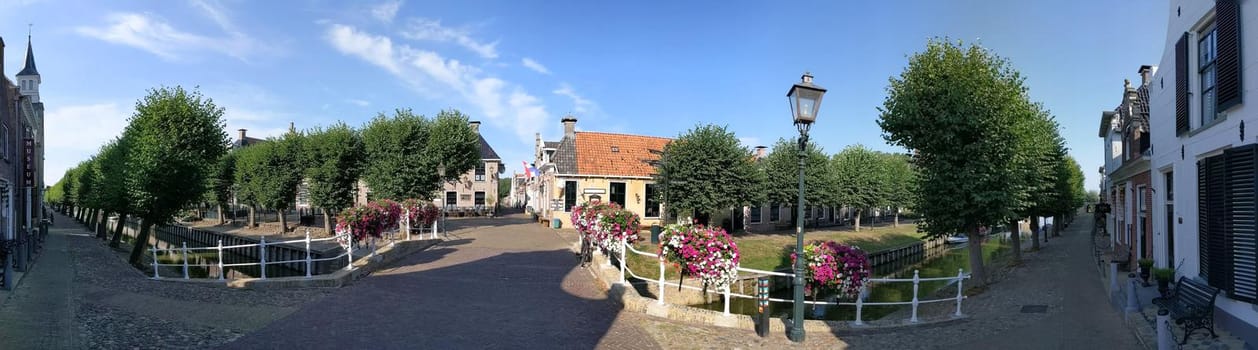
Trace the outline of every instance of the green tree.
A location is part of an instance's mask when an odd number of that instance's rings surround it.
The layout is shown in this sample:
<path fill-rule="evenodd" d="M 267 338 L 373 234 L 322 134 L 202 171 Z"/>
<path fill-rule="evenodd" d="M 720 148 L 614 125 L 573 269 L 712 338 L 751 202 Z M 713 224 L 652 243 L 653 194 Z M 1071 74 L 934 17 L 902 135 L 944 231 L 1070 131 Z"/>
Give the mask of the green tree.
<path fill-rule="evenodd" d="M 100 153 L 98 163 L 98 181 L 100 185 L 101 203 L 106 212 L 117 213 L 119 219 L 109 243 L 110 247 L 119 247 L 121 240 L 121 231 L 125 224 L 127 217 L 132 211 L 131 205 L 130 192 L 127 186 L 128 171 L 127 162 L 130 140 L 124 136 L 111 141 L 104 146 Z M 107 226 L 102 232 L 108 230 Z"/>
<path fill-rule="evenodd" d="M 915 184 L 916 178 L 916 171 L 907 155 L 890 153 L 880 153 L 885 171 L 885 193 L 886 204 L 892 208 L 894 217 L 893 226 L 898 227 L 899 223 L 899 216 L 902 209 L 912 207 L 916 196 Z"/>
<path fill-rule="evenodd" d="M 209 194 L 210 200 L 216 204 L 219 222 L 220 225 L 226 222 L 226 218 L 224 212 L 230 205 L 235 185 L 236 171 L 236 164 L 235 151 L 225 153 L 216 163 L 209 181 Z"/>
<path fill-rule="evenodd" d="M 76 190 L 75 199 L 82 208 L 80 216 L 84 223 L 95 231 L 95 224 L 100 206 L 99 201 L 99 193 L 97 189 L 97 180 L 95 163 L 96 155 L 80 163 L 76 172 L 75 185 Z"/>
<path fill-rule="evenodd" d="M 510 194 L 511 186 L 514 179 L 513 177 L 500 177 L 498 184 L 498 198 L 507 198 Z"/>
<path fill-rule="evenodd" d="M 480 134 L 469 125 L 469 117 L 456 110 L 442 110 L 432 121 L 424 153 L 428 158 L 425 162 L 429 164 L 434 164 L 445 170 L 444 176 L 440 176 L 439 180 L 443 182 L 458 181 L 463 175 L 476 168 L 485 165 L 480 155 Z M 421 188 L 410 194 L 409 198 L 417 198 L 421 199 L 432 198 L 441 187 L 441 182 L 432 184 L 431 189 Z M 491 172 L 496 172 L 496 169 L 487 169 L 487 176 Z"/>
<path fill-rule="evenodd" d="M 295 130 L 291 130 L 279 138 L 270 139 L 264 153 L 262 166 L 257 169 L 261 172 L 252 178 L 259 185 L 253 189 L 257 192 L 259 204 L 276 211 L 281 227 L 281 233 L 288 233 L 287 217 L 286 213 L 294 203 L 298 187 L 301 183 L 304 171 L 301 160 L 304 136 Z"/>
<path fill-rule="evenodd" d="M 781 203 L 793 207 L 799 198 L 798 190 L 799 168 L 800 161 L 798 139 L 780 139 L 772 148 L 771 152 L 758 163 L 763 168 L 764 184 L 763 189 L 765 197 L 770 203 Z M 809 141 L 805 149 L 805 206 L 837 205 L 834 182 L 830 160 L 821 147 Z M 792 218 L 798 215 L 798 208 L 791 210 Z"/>
<path fill-rule="evenodd" d="M 392 117 L 381 114 L 368 123 L 361 133 L 367 160 L 363 176 L 375 197 L 399 200 L 413 198 L 424 199 L 431 198 L 444 181 L 454 181 L 481 164 L 479 149 L 479 135 L 468 124 L 468 117 L 457 111 L 443 111 L 433 120 L 414 114 L 408 109 L 398 109 Z M 444 170 L 444 175 L 439 173 L 438 169 Z"/>
<path fill-rule="evenodd" d="M 1039 216 L 1051 216 L 1051 202 L 1053 194 L 1053 185 L 1056 176 L 1055 167 L 1064 146 L 1064 140 L 1059 133 L 1059 126 L 1049 113 L 1040 105 L 1025 101 L 1010 118 L 1016 138 L 1015 151 L 1009 170 L 1013 176 L 1010 188 L 1012 196 L 1009 204 L 1011 216 L 1007 220 L 1008 229 L 1011 233 L 1011 241 L 1014 263 L 1021 261 L 1021 237 L 1018 222 L 1024 218 L 1031 218 L 1033 249 L 1038 249 Z"/>
<path fill-rule="evenodd" d="M 1010 203 L 1014 198 L 1011 167 L 1017 140 L 1010 117 L 1023 111 L 1027 96 L 1022 77 L 1006 60 L 984 48 L 941 40 L 930 40 L 925 51 L 912 55 L 905 70 L 897 77 L 891 77 L 878 122 L 887 141 L 914 151 L 914 164 L 918 165 L 920 197 L 915 211 L 923 215 L 918 227 L 929 236 L 943 236 L 959 231 L 968 232 L 972 241 L 980 241 L 979 227 L 1001 223 L 1013 214 Z M 981 286 L 987 283 L 980 249 L 970 249 L 970 263 L 975 280 Z"/>
<path fill-rule="evenodd" d="M 706 220 L 712 212 L 750 204 L 758 199 L 759 194 L 749 189 L 759 188 L 759 183 L 763 181 L 753 162 L 752 154 L 727 127 L 709 124 L 696 126 L 665 145 L 660 161 L 656 165 L 655 182 L 667 185 L 668 208 L 680 210 L 694 210 L 700 220 L 707 224 Z M 679 179 L 686 182 L 673 182 Z"/>
<path fill-rule="evenodd" d="M 316 128 L 308 133 L 304 155 L 306 167 L 307 188 L 312 205 L 320 208 L 324 216 L 324 232 L 332 232 L 332 216 L 353 205 L 357 182 L 361 175 L 364 153 L 362 140 L 358 132 L 343 123 L 337 123 L 326 129 Z"/>
<path fill-rule="evenodd" d="M 887 186 L 889 185 L 888 169 L 884 160 L 878 153 L 858 144 L 847 147 L 832 157 L 830 164 L 832 168 L 835 202 L 848 206 L 854 211 L 854 229 L 859 232 L 861 215 L 865 209 L 879 207 L 890 202 Z"/>
<path fill-rule="evenodd" d="M 135 142 L 129 147 L 127 166 L 130 173 L 127 184 L 135 213 L 142 219 L 142 226 L 128 260 L 133 264 L 138 263 L 153 225 L 168 223 L 179 210 L 186 207 L 205 193 L 205 185 L 212 164 L 226 152 L 228 140 L 222 117 L 224 110 L 195 90 L 190 92 L 181 87 L 152 89 L 136 106 L 136 110 L 124 132 Z"/>
<path fill-rule="evenodd" d="M 264 177 L 266 162 L 269 156 L 270 148 L 275 146 L 268 142 L 264 142 L 233 150 L 234 168 L 234 183 L 236 190 L 236 200 L 248 207 L 247 227 L 255 227 L 257 223 L 257 212 L 263 192 L 268 184 Z"/>

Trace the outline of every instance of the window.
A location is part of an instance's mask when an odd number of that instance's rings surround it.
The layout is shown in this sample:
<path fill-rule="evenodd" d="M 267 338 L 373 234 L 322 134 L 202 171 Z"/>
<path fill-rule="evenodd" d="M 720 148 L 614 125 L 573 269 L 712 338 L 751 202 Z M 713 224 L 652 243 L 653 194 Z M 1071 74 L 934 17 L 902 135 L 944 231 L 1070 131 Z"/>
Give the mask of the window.
<path fill-rule="evenodd" d="M 9 134 L 9 128 L 5 125 L 0 125 L 0 151 L 0 155 L 5 159 L 10 159 Z"/>
<path fill-rule="evenodd" d="M 446 207 L 453 207 L 457 206 L 457 193 L 453 191 L 447 191 L 445 197 L 445 203 L 444 203 Z"/>
<path fill-rule="evenodd" d="M 1250 145 L 1229 149 L 1222 154 L 1198 161 L 1199 249 L 1200 276 L 1212 286 L 1227 292 L 1228 298 L 1251 303 L 1258 301 L 1258 268 L 1258 250 L 1255 243 L 1258 239 L 1258 234 L 1255 230 L 1255 201 L 1258 197 L 1255 168 L 1258 163 L 1258 145 Z"/>
<path fill-rule="evenodd" d="M 781 214 L 781 204 L 772 204 L 770 211 L 770 222 L 776 222 L 780 220 Z"/>
<path fill-rule="evenodd" d="M 1201 123 L 1202 127 L 1214 121 L 1217 117 L 1215 88 L 1216 84 L 1216 69 L 1215 60 L 1217 56 L 1217 51 L 1215 30 L 1212 28 L 1207 31 L 1200 34 L 1201 38 L 1198 43 L 1198 66 L 1200 78 L 1200 92 L 1202 110 Z"/>
<path fill-rule="evenodd" d="M 564 212 L 570 212 L 572 207 L 576 205 L 577 193 L 577 185 L 576 181 L 565 181 L 564 188 Z"/>
<path fill-rule="evenodd" d="M 625 199 L 626 185 L 627 184 L 623 183 L 611 182 L 609 188 L 610 186 L 610 201 L 619 204 L 623 207 L 626 205 Z"/>
<path fill-rule="evenodd" d="M 481 191 L 478 191 L 474 193 L 474 205 L 479 206 L 483 206 L 486 204 L 485 201 L 485 192 Z"/>
<path fill-rule="evenodd" d="M 758 206 L 750 207 L 749 221 L 752 223 L 762 223 L 762 212 L 761 214 L 762 207 Z"/>
<path fill-rule="evenodd" d="M 486 169 L 487 163 L 483 162 L 476 167 L 475 172 L 475 176 L 474 181 L 485 181 Z"/>
<path fill-rule="evenodd" d="M 644 216 L 649 217 L 656 218 L 660 217 L 661 208 L 659 200 L 657 199 L 658 195 L 656 184 L 645 184 L 645 191 L 646 201 Z"/>

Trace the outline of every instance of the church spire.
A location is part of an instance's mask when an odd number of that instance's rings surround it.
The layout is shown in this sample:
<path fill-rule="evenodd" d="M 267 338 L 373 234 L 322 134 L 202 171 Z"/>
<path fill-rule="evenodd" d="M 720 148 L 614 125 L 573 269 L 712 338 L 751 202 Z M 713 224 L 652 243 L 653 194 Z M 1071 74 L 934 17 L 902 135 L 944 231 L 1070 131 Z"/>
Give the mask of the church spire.
<path fill-rule="evenodd" d="M 30 35 L 28 33 L 28 45 L 26 53 L 26 59 L 24 68 L 16 76 L 35 75 L 39 75 L 39 74 L 36 68 L 31 41 Z"/>

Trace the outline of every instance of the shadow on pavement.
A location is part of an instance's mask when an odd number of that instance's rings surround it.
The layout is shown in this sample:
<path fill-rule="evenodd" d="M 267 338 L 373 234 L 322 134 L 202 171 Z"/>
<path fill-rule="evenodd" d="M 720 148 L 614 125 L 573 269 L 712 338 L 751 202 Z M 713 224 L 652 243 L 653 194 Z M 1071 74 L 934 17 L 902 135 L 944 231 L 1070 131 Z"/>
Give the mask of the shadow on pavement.
<path fill-rule="evenodd" d="M 518 253 L 510 252 L 484 257 L 450 248 L 439 248 L 418 253 L 399 262 L 396 268 L 378 273 L 310 304 L 288 316 L 221 348 L 228 349 L 321 348 L 413 349 L 420 348 L 451 349 L 594 348 L 613 331 L 612 326 L 621 309 L 597 288 L 586 271 L 574 268 L 573 254 L 567 249 Z"/>

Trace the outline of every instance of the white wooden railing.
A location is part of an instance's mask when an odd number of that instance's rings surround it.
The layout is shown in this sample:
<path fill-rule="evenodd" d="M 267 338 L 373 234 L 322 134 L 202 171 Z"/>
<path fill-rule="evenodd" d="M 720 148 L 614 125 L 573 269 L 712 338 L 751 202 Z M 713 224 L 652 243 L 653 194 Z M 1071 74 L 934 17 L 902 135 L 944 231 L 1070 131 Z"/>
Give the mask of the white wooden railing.
<path fill-rule="evenodd" d="M 856 314 L 854 324 L 863 325 L 862 312 L 865 306 L 898 305 L 912 305 L 912 312 L 910 322 L 918 323 L 918 308 L 920 304 L 943 302 L 956 302 L 955 317 L 963 316 L 961 309 L 962 301 L 967 298 L 963 293 L 962 280 L 972 277 L 959 268 L 957 276 L 926 278 L 920 278 L 918 270 L 914 270 L 914 278 L 870 278 L 862 285 L 858 296 L 854 302 L 830 302 L 805 300 L 805 304 L 814 305 L 844 305 L 855 306 Z M 627 285 L 626 275 L 642 280 L 655 282 L 658 286 L 657 303 L 664 304 L 665 285 L 712 293 L 719 293 L 723 295 L 723 314 L 728 317 L 731 298 L 735 297 L 756 300 L 755 296 L 731 292 L 728 286 L 721 287 L 719 291 L 708 291 L 702 288 L 665 281 L 665 263 L 657 254 L 637 250 L 622 240 L 623 248 L 620 253 L 620 284 Z M 903 302 L 866 302 L 868 283 L 913 283 L 913 300 Z M 920 283 L 928 281 L 947 281 L 956 283 L 957 293 L 955 297 L 921 300 L 919 294 Z M 652 278 L 640 276 L 627 267 L 626 252 L 632 252 L 638 255 L 655 258 L 659 263 L 658 277 Z M 794 278 L 794 273 L 768 271 L 739 267 L 739 273 L 746 273 Z M 767 298 L 772 302 L 792 303 L 793 299 Z"/>

